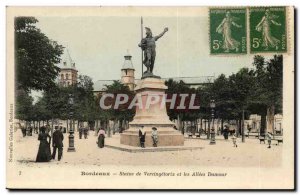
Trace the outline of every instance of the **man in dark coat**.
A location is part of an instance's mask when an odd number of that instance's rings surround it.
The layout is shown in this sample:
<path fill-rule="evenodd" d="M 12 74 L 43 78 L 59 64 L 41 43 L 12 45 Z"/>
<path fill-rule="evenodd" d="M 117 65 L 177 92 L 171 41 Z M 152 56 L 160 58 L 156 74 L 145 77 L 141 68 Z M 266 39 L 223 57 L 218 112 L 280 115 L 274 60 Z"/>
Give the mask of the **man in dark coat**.
<path fill-rule="evenodd" d="M 144 130 L 144 126 L 141 126 L 139 130 L 140 147 L 141 146 L 143 148 L 145 148 L 145 143 L 146 131 Z"/>
<path fill-rule="evenodd" d="M 225 127 L 223 131 L 223 135 L 225 140 L 228 140 L 229 128 L 226 124 Z"/>
<path fill-rule="evenodd" d="M 63 141 L 64 137 L 61 131 L 59 130 L 61 129 L 56 128 L 56 130 L 53 134 L 53 142 L 52 147 L 53 145 L 53 151 L 52 158 L 55 159 L 56 153 L 57 148 L 58 150 L 58 161 L 60 161 L 63 153 Z"/>

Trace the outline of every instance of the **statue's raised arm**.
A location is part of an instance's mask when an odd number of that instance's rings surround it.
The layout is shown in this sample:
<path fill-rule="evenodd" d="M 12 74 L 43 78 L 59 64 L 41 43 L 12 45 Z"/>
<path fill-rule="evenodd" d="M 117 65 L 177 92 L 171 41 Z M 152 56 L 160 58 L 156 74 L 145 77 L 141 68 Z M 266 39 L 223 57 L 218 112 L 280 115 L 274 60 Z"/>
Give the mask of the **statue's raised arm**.
<path fill-rule="evenodd" d="M 168 27 L 166 27 L 163 32 L 156 36 L 155 35 L 155 40 L 157 40 L 163 36 L 168 30 Z"/>

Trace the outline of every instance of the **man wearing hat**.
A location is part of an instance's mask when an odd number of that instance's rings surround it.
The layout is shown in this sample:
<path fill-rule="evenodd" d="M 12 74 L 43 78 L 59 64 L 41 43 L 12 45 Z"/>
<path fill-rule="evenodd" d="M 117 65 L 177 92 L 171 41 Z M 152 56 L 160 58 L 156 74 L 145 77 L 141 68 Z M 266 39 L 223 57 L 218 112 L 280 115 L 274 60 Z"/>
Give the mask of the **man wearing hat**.
<path fill-rule="evenodd" d="M 142 39 L 140 44 L 138 45 L 144 52 L 144 57 L 143 64 L 147 67 L 147 71 L 144 73 L 148 73 L 152 74 L 156 55 L 156 49 L 155 51 L 156 46 L 155 41 L 156 41 L 164 35 L 168 30 L 167 26 L 162 33 L 158 35 L 153 37 L 151 29 L 147 27 L 145 27 L 146 31 L 146 37 Z"/>
<path fill-rule="evenodd" d="M 59 126 L 55 126 L 55 132 L 53 134 L 53 142 L 52 144 L 53 148 L 52 159 L 55 159 L 56 153 L 57 148 L 58 150 L 58 161 L 60 161 L 63 153 L 63 141 L 64 137 L 61 131 L 58 127 Z"/>

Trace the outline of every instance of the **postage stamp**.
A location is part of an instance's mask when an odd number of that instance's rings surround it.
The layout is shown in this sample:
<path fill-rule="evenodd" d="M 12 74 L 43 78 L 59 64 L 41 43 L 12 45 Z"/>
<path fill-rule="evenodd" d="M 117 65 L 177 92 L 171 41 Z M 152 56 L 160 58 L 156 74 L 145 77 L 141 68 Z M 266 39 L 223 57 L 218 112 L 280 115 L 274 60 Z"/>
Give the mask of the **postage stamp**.
<path fill-rule="evenodd" d="M 6 161 L 6 188 L 11 189 L 106 189 L 209 189 L 213 190 L 248 189 L 294 189 L 295 172 L 294 105 L 294 15 L 294 7 L 251 8 L 251 28 L 258 28 L 251 31 L 253 51 L 283 51 L 285 40 L 284 34 L 288 35 L 290 53 L 269 52 L 258 55 L 250 54 L 249 27 L 249 7 L 49 7 L 8 7 L 6 16 L 7 53 L 6 76 L 6 129 Z M 288 15 L 286 24 L 284 18 L 285 9 Z"/>
<path fill-rule="evenodd" d="M 210 54 L 247 54 L 247 33 L 246 8 L 221 9 L 217 9 L 212 8 L 209 13 L 210 15 Z"/>
<path fill-rule="evenodd" d="M 262 52 L 278 52 L 282 53 L 287 51 L 287 43 L 286 20 L 286 11 L 285 7 L 258 7 L 252 8 L 252 6 L 249 10 L 250 20 L 250 47 L 251 53 Z"/>

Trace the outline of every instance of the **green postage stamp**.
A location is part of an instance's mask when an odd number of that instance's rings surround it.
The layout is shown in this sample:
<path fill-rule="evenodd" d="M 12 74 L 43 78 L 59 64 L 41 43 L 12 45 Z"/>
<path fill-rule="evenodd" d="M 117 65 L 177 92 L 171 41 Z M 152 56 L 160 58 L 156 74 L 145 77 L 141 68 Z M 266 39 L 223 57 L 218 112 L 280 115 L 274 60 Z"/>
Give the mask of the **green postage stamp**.
<path fill-rule="evenodd" d="M 286 24 L 286 12 L 285 7 L 258 7 L 254 8 L 250 8 L 249 12 L 250 18 L 250 47 L 251 53 L 260 52 L 286 52 L 287 50 Z"/>
<path fill-rule="evenodd" d="M 210 54 L 247 54 L 247 35 L 246 30 L 247 26 L 246 19 L 246 8 L 226 8 L 228 9 L 211 8 L 210 11 Z"/>

